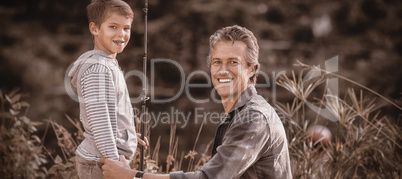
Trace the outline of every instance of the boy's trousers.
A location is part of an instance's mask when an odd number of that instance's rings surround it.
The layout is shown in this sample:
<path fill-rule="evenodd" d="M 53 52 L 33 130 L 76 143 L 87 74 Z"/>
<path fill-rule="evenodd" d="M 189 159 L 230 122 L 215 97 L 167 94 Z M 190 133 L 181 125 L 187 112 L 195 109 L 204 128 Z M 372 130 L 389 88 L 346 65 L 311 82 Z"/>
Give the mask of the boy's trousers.
<path fill-rule="evenodd" d="M 80 179 L 101 179 L 103 178 L 102 169 L 102 165 L 100 162 L 92 161 L 85 160 L 85 159 L 77 155 L 75 157 L 76 164 L 76 168 L 78 175 Z"/>

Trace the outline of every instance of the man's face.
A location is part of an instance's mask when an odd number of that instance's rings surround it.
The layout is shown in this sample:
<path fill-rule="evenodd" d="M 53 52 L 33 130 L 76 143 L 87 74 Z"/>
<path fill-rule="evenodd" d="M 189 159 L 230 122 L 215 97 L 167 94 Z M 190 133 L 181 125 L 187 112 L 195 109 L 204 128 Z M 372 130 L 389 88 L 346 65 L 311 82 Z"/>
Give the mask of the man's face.
<path fill-rule="evenodd" d="M 220 96 L 223 100 L 236 100 L 240 96 L 242 92 L 246 90 L 248 86 L 249 79 L 254 73 L 253 67 L 249 67 L 247 64 L 246 55 L 246 45 L 244 42 L 238 41 L 233 42 L 229 41 L 220 41 L 216 43 L 216 44 L 211 54 L 211 78 L 214 86 Z"/>
<path fill-rule="evenodd" d="M 106 52 L 111 57 L 115 58 L 117 53 L 121 53 L 128 43 L 131 33 L 131 27 L 132 19 L 125 16 L 114 13 L 104 20 L 104 21 L 99 28 L 95 26 L 95 29 L 91 29 L 91 33 L 94 35 L 95 41 L 95 49 L 102 50 Z"/>

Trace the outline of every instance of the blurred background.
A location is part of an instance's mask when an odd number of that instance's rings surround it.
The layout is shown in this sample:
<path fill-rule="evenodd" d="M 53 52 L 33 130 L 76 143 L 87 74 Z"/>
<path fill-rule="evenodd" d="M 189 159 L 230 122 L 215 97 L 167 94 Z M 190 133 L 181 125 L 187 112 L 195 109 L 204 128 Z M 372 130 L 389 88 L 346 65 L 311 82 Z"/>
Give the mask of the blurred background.
<path fill-rule="evenodd" d="M 269 102 L 278 101 L 288 101 L 292 98 L 280 88 L 273 94 L 275 75 L 282 71 L 289 75 L 292 70 L 299 70 L 293 65 L 298 61 L 306 64 L 324 67 L 325 61 L 337 55 L 339 60 L 337 73 L 368 87 L 393 101 L 401 97 L 402 85 L 402 2 L 395 0 L 316 1 L 308 0 L 303 1 L 223 0 L 216 1 L 208 0 L 149 0 L 148 53 L 149 59 L 170 59 L 179 63 L 183 69 L 185 76 L 181 76 L 179 67 L 168 63 L 155 64 L 155 69 L 148 72 L 155 74 L 152 95 L 157 99 L 167 99 L 179 93 L 183 78 L 191 83 L 207 84 L 208 80 L 204 75 L 196 75 L 189 79 L 188 75 L 197 70 L 209 72 L 206 62 L 209 36 L 220 28 L 235 24 L 246 27 L 254 33 L 259 42 L 261 71 L 268 75 L 268 78 L 261 78 L 259 82 L 270 86 L 256 88 Z M 84 52 L 93 49 L 93 45 L 86 16 L 86 7 L 90 1 L 86 0 L 55 1 L 49 0 L 8 0 L 0 2 L 0 89 L 7 92 L 19 86 L 25 99 L 30 105 L 28 116 L 34 121 L 43 122 L 47 119 L 56 121 L 72 131 L 76 128 L 64 117 L 78 118 L 79 113 L 78 103 L 68 96 L 65 89 L 65 74 L 69 66 Z M 162 104 L 148 103 L 149 111 L 154 113 L 163 112 L 171 113 L 172 108 L 190 116 L 189 123 L 185 126 L 178 124 L 176 134 L 179 138 L 179 149 L 186 152 L 192 150 L 202 118 L 196 119 L 194 108 L 201 108 L 206 112 L 224 113 L 221 105 L 212 101 L 205 103 L 196 103 L 191 101 L 186 93 L 181 93 L 176 100 Z M 133 9 L 135 14 L 130 42 L 123 52 L 116 57 L 124 73 L 134 70 L 142 71 L 144 38 L 143 1 L 126 0 Z M 165 161 L 169 141 L 170 123 L 159 123 L 151 128 L 151 146 L 155 145 L 157 138 L 161 135 L 161 162 Z M 204 150 L 208 142 L 213 138 L 218 123 L 207 122 L 203 127 L 197 146 L 197 150 Z M 139 97 L 141 90 L 141 81 L 137 78 L 131 77 L 126 80 L 131 97 Z M 208 99 L 211 95 L 212 86 L 208 88 L 191 88 L 189 94 L 196 99 Z M 45 138 L 45 146 L 50 148 L 57 145 L 57 139 L 49 132 Z M 381 111 L 387 115 L 399 116 L 401 111 L 392 106 Z M 341 98 L 347 87 L 357 87 L 340 79 L 339 84 Z M 39 137 L 43 133 L 46 125 L 38 126 Z M 141 109 L 141 103 L 133 103 L 134 108 Z M 171 120 L 184 122 L 182 116 Z"/>

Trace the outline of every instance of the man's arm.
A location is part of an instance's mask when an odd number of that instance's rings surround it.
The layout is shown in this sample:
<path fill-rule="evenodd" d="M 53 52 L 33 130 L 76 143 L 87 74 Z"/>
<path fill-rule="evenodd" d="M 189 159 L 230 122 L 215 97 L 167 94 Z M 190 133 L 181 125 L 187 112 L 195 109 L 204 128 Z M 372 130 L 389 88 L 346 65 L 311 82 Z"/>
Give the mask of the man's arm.
<path fill-rule="evenodd" d="M 103 156 L 117 160 L 119 159 L 116 144 L 115 137 L 116 126 L 117 122 L 116 111 L 116 96 L 115 87 L 112 79 L 112 75 L 109 70 L 104 65 L 96 64 L 88 68 L 84 74 L 81 80 L 82 88 L 82 92 L 83 96 L 88 119 L 89 126 L 91 130 L 95 140 L 95 144 L 98 150 Z"/>
<path fill-rule="evenodd" d="M 137 173 L 139 171 L 131 169 L 130 170 L 129 163 L 124 157 L 124 156 L 120 155 L 120 161 L 111 160 L 111 159 L 103 157 L 99 161 L 105 165 L 102 166 L 103 174 L 104 178 L 106 179 L 110 178 L 123 179 L 133 179 Z M 146 173 L 141 177 L 144 179 L 168 179 L 170 178 L 168 174 L 158 174 Z"/>
<path fill-rule="evenodd" d="M 217 148 L 217 152 L 212 159 L 207 162 L 201 169 L 202 172 L 184 173 L 187 178 L 197 177 L 208 178 L 240 178 L 253 164 L 259 160 L 264 153 L 268 150 L 266 144 L 270 138 L 270 130 L 267 124 L 266 119 L 260 112 L 254 111 L 247 111 L 240 114 L 240 116 L 233 118 L 231 123 L 226 132 L 221 145 Z"/>

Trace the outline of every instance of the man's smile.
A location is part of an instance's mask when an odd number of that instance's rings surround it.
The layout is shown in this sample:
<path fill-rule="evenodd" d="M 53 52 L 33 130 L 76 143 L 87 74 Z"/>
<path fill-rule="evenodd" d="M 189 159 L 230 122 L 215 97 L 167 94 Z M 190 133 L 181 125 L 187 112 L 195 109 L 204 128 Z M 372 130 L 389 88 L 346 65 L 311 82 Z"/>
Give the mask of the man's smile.
<path fill-rule="evenodd" d="M 228 83 L 234 80 L 233 78 L 218 78 L 218 81 L 221 83 Z"/>

